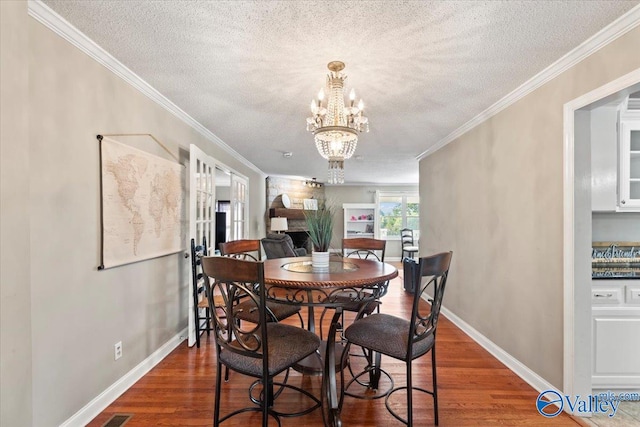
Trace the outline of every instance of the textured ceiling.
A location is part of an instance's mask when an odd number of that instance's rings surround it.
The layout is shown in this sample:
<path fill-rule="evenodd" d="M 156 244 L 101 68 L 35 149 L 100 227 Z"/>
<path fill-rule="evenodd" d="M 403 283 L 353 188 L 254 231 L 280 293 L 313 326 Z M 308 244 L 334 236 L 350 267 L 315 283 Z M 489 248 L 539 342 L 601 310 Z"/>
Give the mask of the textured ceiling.
<path fill-rule="evenodd" d="M 358 96 L 363 98 L 371 126 L 370 133 L 362 135 L 355 155 L 363 157 L 345 162 L 346 183 L 418 183 L 417 156 L 639 3 L 633 1 L 100 1 L 45 0 L 46 4 L 268 175 L 315 177 L 326 180 L 326 162 L 316 152 L 312 135 L 304 130 L 309 103 L 324 83 L 327 63 L 336 59 L 346 63 L 347 89 L 354 87 Z M 283 158 L 282 152 L 293 152 L 293 158 Z"/>

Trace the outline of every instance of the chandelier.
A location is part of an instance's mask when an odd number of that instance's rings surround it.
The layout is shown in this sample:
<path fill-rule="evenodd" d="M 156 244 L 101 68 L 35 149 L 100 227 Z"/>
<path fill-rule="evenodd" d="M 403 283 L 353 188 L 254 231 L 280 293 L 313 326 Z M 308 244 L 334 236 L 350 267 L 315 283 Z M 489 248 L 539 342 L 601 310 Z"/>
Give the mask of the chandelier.
<path fill-rule="evenodd" d="M 362 99 L 355 107 L 355 90 L 350 91 L 348 107 L 345 105 L 344 90 L 344 82 L 347 76 L 340 72 L 346 67 L 342 61 L 332 61 L 327 65 L 330 72 L 327 76 L 327 85 L 328 93 L 326 105 L 324 103 L 325 95 L 324 88 L 320 90 L 317 100 L 311 102 L 312 117 L 307 118 L 307 131 L 313 132 L 316 146 L 321 156 L 329 161 L 328 178 L 328 184 L 344 184 L 344 160 L 351 158 L 355 151 L 359 132 L 369 132 L 368 118 L 363 115 L 363 103 Z"/>

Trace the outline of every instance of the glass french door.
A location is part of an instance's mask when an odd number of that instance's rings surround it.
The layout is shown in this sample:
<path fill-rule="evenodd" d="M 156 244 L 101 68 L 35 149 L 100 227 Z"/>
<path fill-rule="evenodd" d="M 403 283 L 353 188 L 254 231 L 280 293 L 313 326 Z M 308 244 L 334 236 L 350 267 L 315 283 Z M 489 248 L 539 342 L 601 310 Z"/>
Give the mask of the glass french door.
<path fill-rule="evenodd" d="M 213 235 L 215 228 L 215 160 L 191 143 L 190 148 L 190 208 L 189 235 L 186 247 L 190 247 L 190 239 L 194 237 L 196 245 L 201 245 L 205 238 L 207 243 L 207 252 L 211 254 L 211 246 L 214 242 Z M 188 294 L 189 307 L 188 314 L 188 345 L 192 346 L 196 343 L 195 330 L 195 317 L 193 291 L 194 287 L 192 275 L 190 273 L 190 286 Z"/>

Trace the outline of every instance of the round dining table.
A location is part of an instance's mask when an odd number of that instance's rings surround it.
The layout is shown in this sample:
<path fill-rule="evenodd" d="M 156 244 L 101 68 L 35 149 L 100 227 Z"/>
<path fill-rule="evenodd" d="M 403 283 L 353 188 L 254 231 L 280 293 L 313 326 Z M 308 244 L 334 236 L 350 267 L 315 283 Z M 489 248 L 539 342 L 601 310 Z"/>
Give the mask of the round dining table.
<path fill-rule="evenodd" d="M 332 256 L 328 268 L 317 269 L 312 266 L 311 257 L 298 257 L 271 259 L 264 261 L 264 270 L 267 298 L 282 303 L 308 306 L 308 315 L 307 328 L 315 333 L 315 324 L 314 307 L 332 308 L 334 311 L 326 342 L 335 343 L 343 308 L 347 305 L 359 304 L 361 308 L 382 297 L 386 292 L 389 280 L 397 276 L 399 271 L 393 266 L 386 263 L 370 260 Z M 322 399 L 323 419 L 326 426 L 337 427 L 341 426 L 340 414 L 342 399 L 342 393 L 338 396 L 336 373 L 337 369 L 341 369 L 340 362 L 341 351 L 337 354 L 336 348 L 342 348 L 338 345 L 324 345 L 320 370 L 322 375 Z M 304 374 L 309 371 L 301 370 Z"/>

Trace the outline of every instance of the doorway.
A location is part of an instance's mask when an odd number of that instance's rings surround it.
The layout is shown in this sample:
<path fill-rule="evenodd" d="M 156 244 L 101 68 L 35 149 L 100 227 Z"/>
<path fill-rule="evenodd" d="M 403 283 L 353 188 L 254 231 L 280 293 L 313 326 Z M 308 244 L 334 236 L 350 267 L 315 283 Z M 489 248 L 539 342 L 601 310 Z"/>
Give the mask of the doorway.
<path fill-rule="evenodd" d="M 563 390 L 566 395 L 588 395 L 592 392 L 591 369 L 591 349 L 592 345 L 591 324 L 591 287 L 578 284 L 591 283 L 591 177 L 591 146 L 582 142 L 588 140 L 582 133 L 580 122 L 584 119 L 583 115 L 590 109 L 610 103 L 640 89 L 640 68 L 636 70 L 569 102 L 564 107 L 564 145 L 563 149 L 564 203 L 564 239 L 564 333 Z"/>
<path fill-rule="evenodd" d="M 192 143 L 190 147 L 189 208 L 189 234 L 185 246 L 190 247 L 192 238 L 196 246 L 206 242 L 206 253 L 210 255 L 215 254 L 221 241 L 243 239 L 246 235 L 248 208 L 247 202 L 248 184 L 247 178 L 219 162 Z M 204 292 L 199 291 L 202 287 L 200 282 L 204 280 L 191 274 L 188 301 L 188 345 L 193 346 L 196 342 L 196 327 L 195 323 L 199 313 L 207 308 L 200 308 L 199 304 L 204 297 Z"/>

